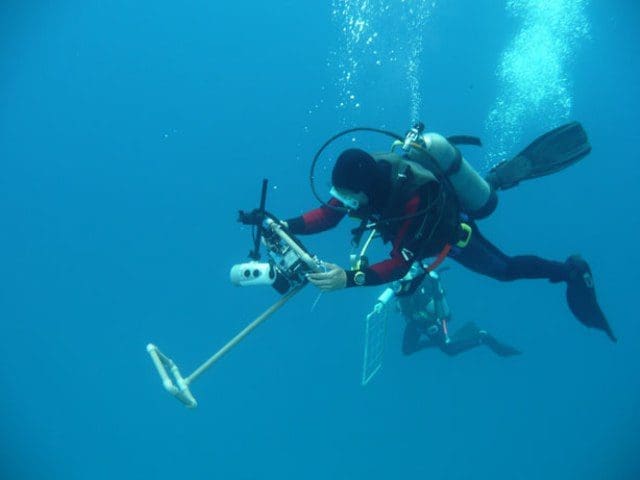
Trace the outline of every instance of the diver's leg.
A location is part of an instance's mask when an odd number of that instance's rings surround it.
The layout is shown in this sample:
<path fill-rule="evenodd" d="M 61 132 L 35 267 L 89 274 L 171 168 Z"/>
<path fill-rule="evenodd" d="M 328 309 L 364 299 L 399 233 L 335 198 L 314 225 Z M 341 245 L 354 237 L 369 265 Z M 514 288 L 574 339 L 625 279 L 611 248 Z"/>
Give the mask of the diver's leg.
<path fill-rule="evenodd" d="M 485 331 L 480 331 L 479 333 L 482 338 L 482 342 L 486 345 L 495 353 L 500 356 L 505 357 L 509 356 L 518 355 L 523 353 L 517 349 L 499 341 L 494 337 Z"/>
<path fill-rule="evenodd" d="M 402 351 L 404 355 L 409 355 L 419 350 L 420 333 L 417 327 L 413 322 L 407 323 L 404 331 L 403 340 Z"/>
<path fill-rule="evenodd" d="M 520 279 L 547 279 L 554 283 L 568 280 L 571 269 L 566 263 L 547 260 L 537 256 L 531 255 L 508 256 L 496 247 L 483 236 L 474 223 L 471 240 L 467 246 L 456 251 L 450 255 L 454 260 L 473 271 L 501 281 L 510 281 Z"/>
<path fill-rule="evenodd" d="M 474 340 L 470 340 L 460 341 L 452 340 L 447 343 L 440 344 L 440 349 L 445 353 L 450 356 L 455 356 L 459 354 L 477 347 L 482 344 L 479 338 Z"/>
<path fill-rule="evenodd" d="M 451 258 L 471 270 L 501 281 L 509 281 L 521 279 L 548 279 L 551 283 L 567 282 L 567 290 L 566 295 L 569 308 L 576 318 L 587 327 L 600 329 L 606 333 L 612 341 L 617 341 L 615 336 L 608 322 L 597 301 L 594 283 L 590 268 L 587 262 L 578 255 L 572 255 L 564 262 L 551 261 L 532 255 L 508 256 L 488 241 L 480 232 L 477 225 L 473 225 L 473 233 L 469 244 L 464 248 L 451 253 Z"/>
<path fill-rule="evenodd" d="M 408 322 L 405 328 L 403 339 L 402 351 L 404 355 L 410 355 L 420 350 L 435 346 L 434 343 L 427 339 L 421 339 L 421 334 L 419 329 L 415 322 Z"/>
<path fill-rule="evenodd" d="M 464 325 L 451 336 L 449 341 L 440 345 L 440 349 L 445 353 L 451 356 L 453 356 L 477 347 L 481 345 L 483 340 L 480 334 L 480 331 L 474 322 L 469 322 Z"/>
<path fill-rule="evenodd" d="M 478 328 L 472 321 L 463 326 L 451 336 L 451 341 L 441 348 L 446 353 L 450 355 L 455 355 L 482 345 L 486 345 L 495 353 L 501 356 L 510 356 L 522 353 L 514 348 L 500 342 L 487 332 Z"/>

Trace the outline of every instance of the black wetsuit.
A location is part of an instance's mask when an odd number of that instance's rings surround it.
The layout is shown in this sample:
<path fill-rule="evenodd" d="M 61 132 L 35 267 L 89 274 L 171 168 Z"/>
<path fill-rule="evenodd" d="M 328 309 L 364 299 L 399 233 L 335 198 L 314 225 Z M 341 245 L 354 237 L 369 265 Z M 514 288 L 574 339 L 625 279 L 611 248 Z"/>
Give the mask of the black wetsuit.
<path fill-rule="evenodd" d="M 501 281 L 511 281 L 521 279 L 547 279 L 554 283 L 569 280 L 570 267 L 563 262 L 551 261 L 532 255 L 508 256 L 486 239 L 481 233 L 477 225 L 473 222 L 466 222 L 472 225 L 473 232 L 469 244 L 464 248 L 454 247 L 449 255 L 454 260 L 470 270 Z"/>
<path fill-rule="evenodd" d="M 462 248 L 453 247 L 449 255 L 454 260 L 474 272 L 502 281 L 509 281 L 521 279 L 547 279 L 553 282 L 567 281 L 571 270 L 566 263 L 547 260 L 537 256 L 530 255 L 508 256 L 486 239 L 474 222 L 466 221 L 471 225 L 473 230 L 470 241 L 466 247 Z M 407 251 L 420 251 L 420 243 L 413 235 L 423 221 L 423 217 L 419 215 L 391 225 L 386 237 L 392 244 L 391 258 L 370 266 L 364 271 L 366 280 L 364 285 L 378 285 L 400 279 L 406 274 L 416 257 L 407 255 Z M 345 215 L 345 212 L 324 206 L 287 221 L 294 234 L 311 234 L 334 228 Z M 402 206 L 397 210 L 402 215 L 410 216 L 424 208 L 426 201 L 417 192 Z M 347 287 L 355 286 L 353 279 L 354 271 L 347 271 Z M 330 203 L 336 206 L 343 205 L 333 198 Z"/>

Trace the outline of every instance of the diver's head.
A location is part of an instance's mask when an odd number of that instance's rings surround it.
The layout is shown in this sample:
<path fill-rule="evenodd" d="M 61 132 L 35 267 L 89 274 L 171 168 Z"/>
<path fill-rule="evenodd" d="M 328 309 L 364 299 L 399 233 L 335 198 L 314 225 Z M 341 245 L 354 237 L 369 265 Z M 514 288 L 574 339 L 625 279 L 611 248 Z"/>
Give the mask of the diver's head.
<path fill-rule="evenodd" d="M 378 208 L 386 202 L 389 188 L 389 180 L 373 157 L 363 150 L 357 149 L 347 149 L 339 155 L 332 172 L 332 184 L 331 195 L 341 201 L 349 210 L 356 210 L 366 205 L 370 205 Z"/>

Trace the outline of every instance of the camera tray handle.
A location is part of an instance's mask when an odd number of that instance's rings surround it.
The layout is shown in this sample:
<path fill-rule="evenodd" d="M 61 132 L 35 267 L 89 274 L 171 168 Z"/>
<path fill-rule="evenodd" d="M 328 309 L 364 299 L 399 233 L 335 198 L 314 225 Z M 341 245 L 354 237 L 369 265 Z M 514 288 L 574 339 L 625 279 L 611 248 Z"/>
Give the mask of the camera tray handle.
<path fill-rule="evenodd" d="M 322 262 L 316 258 L 313 257 L 308 253 L 288 235 L 279 223 L 270 218 L 266 218 L 266 227 L 269 228 L 284 241 L 309 268 L 314 272 L 319 272 L 323 271 Z"/>

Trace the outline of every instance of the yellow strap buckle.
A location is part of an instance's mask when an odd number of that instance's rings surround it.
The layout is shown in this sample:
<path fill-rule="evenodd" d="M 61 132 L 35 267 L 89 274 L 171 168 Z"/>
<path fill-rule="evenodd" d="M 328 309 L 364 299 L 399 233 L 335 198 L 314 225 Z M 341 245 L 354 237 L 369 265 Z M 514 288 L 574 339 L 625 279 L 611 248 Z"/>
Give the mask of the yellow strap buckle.
<path fill-rule="evenodd" d="M 464 238 L 463 238 L 456 243 L 456 246 L 460 248 L 465 248 L 469 243 L 471 239 L 473 231 L 470 225 L 461 222 L 460 227 L 462 231 L 465 235 Z"/>

